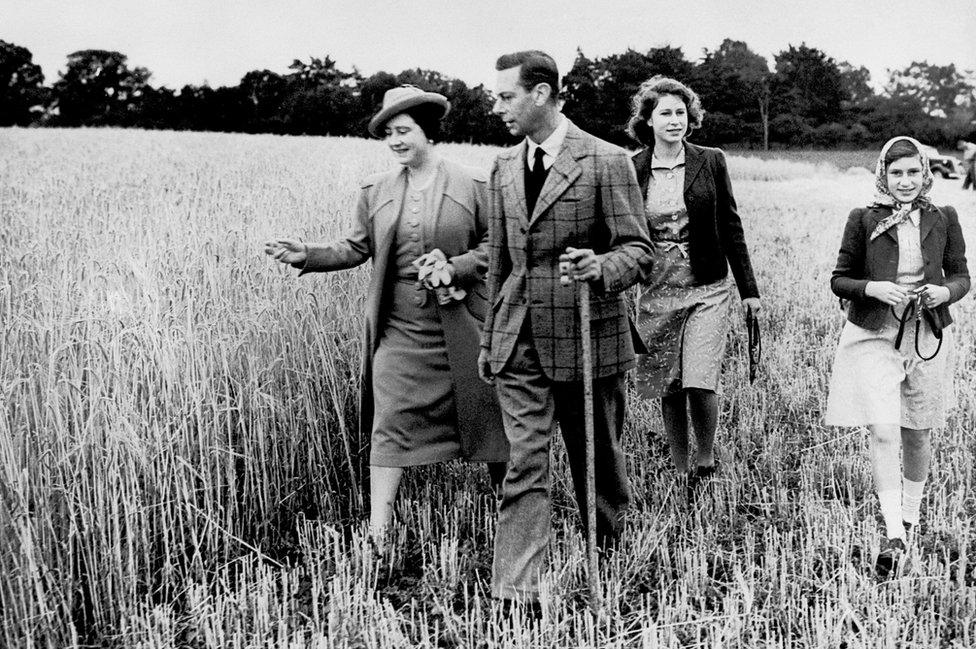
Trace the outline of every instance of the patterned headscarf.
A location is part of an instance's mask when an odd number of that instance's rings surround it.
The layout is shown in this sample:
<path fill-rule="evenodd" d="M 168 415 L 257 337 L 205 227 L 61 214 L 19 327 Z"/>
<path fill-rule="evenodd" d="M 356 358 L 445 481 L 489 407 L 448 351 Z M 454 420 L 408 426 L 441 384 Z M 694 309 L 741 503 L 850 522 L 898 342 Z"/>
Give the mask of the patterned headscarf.
<path fill-rule="evenodd" d="M 906 136 L 898 136 L 890 140 L 884 145 L 877 161 L 875 173 L 875 196 L 871 206 L 884 206 L 892 208 L 892 214 L 881 220 L 870 235 L 872 241 L 890 228 L 909 219 L 910 213 L 914 210 L 931 206 L 931 200 L 926 196 L 933 184 L 933 175 L 930 169 L 928 158 L 922 145 L 916 139 Z M 893 144 L 902 140 L 910 142 L 918 151 L 922 166 L 922 182 L 919 194 L 911 203 L 901 203 L 893 196 L 888 187 L 887 172 L 887 167 L 884 162 L 886 154 Z"/>

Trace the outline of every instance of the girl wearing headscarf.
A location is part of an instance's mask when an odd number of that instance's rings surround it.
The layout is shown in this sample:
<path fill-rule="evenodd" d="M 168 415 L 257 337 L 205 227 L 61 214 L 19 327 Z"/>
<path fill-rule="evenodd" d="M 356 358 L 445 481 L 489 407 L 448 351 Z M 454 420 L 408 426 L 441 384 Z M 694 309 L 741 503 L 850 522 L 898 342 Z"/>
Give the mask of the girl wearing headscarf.
<path fill-rule="evenodd" d="M 375 547 L 383 552 L 395 497 L 405 468 L 456 459 L 486 462 L 496 491 L 505 473 L 508 448 L 495 391 L 477 377 L 480 326 L 486 309 L 485 273 L 487 266 L 487 173 L 440 158 L 433 143 L 450 106 L 445 96 L 402 85 L 385 92 L 382 108 L 369 122 L 369 133 L 385 140 L 399 167 L 367 178 L 362 183 L 350 232 L 343 238 L 329 243 L 306 243 L 288 238 L 269 241 L 265 251 L 273 258 L 301 269 L 301 273 L 341 271 L 371 260 L 373 269 L 366 298 L 366 316 L 362 363 L 360 431 L 370 439 L 370 533 Z"/>
<path fill-rule="evenodd" d="M 948 326 L 953 322 L 947 306 L 961 299 L 970 288 L 964 241 L 955 209 L 950 206 L 936 207 L 927 196 L 933 181 L 923 146 L 911 137 L 896 137 L 884 145 L 875 168 L 875 200 L 866 208 L 855 208 L 848 218 L 831 284 L 832 291 L 848 304 L 847 317 L 836 352 L 824 421 L 830 426 L 867 426 L 870 431 L 870 455 L 874 480 L 886 531 L 876 564 L 879 575 L 886 576 L 897 566 L 908 532 L 918 525 L 921 500 L 931 457 L 931 430 L 944 425 L 947 411 L 955 404 L 951 373 L 952 342 Z"/>

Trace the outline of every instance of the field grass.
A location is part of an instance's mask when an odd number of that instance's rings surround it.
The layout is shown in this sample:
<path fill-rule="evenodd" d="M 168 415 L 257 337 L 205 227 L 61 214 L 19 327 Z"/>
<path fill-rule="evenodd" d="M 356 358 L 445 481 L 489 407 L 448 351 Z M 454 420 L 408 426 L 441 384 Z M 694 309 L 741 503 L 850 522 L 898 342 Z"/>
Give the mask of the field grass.
<path fill-rule="evenodd" d="M 775 149 L 768 151 L 749 149 L 731 149 L 727 152 L 733 156 L 745 158 L 756 158 L 766 160 L 778 160 L 832 166 L 842 171 L 854 168 L 874 171 L 880 146 L 876 149 L 825 150 L 807 149 Z M 958 151 L 945 149 L 939 153 L 960 158 Z M 961 178 L 955 181 L 961 184 Z"/>
<path fill-rule="evenodd" d="M 923 507 L 924 526 L 911 550 L 912 568 L 897 579 L 879 583 L 871 571 L 880 536 L 863 431 L 826 429 L 821 418 L 833 349 L 844 318 L 826 285 L 847 212 L 870 199 L 871 177 L 807 162 L 730 158 L 730 165 L 764 299 L 764 357 L 761 378 L 751 387 L 745 377 L 742 328 L 737 322 L 730 341 L 719 440 L 725 472 L 698 508 L 684 503 L 669 471 L 655 406 L 632 399 L 625 435 L 635 499 L 624 546 L 602 566 L 607 616 L 594 620 L 584 607 L 584 560 L 563 450 L 554 444 L 552 570 L 545 576 L 542 622 L 505 618 L 486 593 L 495 526 L 484 467 L 453 464 L 410 471 L 399 503 L 393 566 L 378 565 L 364 549 L 364 447 L 355 425 L 361 311 L 368 268 L 301 279 L 264 258 L 260 243 L 274 234 L 326 239 L 342 232 L 361 176 L 391 166 L 382 143 L 342 139 L 86 130 L 0 130 L 0 474 L 0 647 L 965 647 L 976 646 L 976 548 L 973 433 L 976 422 L 976 312 L 971 295 L 954 308 L 959 408 L 936 438 L 933 474 Z M 976 196 L 937 180 L 935 201 L 958 206 L 968 241 L 976 243 Z M 493 149 L 444 145 L 444 156 L 487 167 Z"/>
<path fill-rule="evenodd" d="M 824 150 L 808 149 L 775 149 L 768 151 L 764 151 L 756 149 L 743 149 L 733 148 L 728 150 L 729 154 L 737 157 L 750 158 L 757 158 L 765 160 L 777 160 L 806 163 L 818 165 L 831 165 L 842 171 L 846 170 L 852 167 L 862 168 L 873 171 L 877 160 L 879 149 Z"/>

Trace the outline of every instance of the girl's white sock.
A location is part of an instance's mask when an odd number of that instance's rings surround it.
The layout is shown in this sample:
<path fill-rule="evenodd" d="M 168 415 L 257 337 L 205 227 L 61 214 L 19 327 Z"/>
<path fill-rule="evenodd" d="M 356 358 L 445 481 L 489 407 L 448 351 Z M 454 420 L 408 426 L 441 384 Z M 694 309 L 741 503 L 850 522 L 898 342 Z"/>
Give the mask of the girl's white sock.
<path fill-rule="evenodd" d="M 917 526 L 920 518 L 920 509 L 923 496 L 923 491 L 925 484 L 925 480 L 917 482 L 903 477 L 903 485 L 901 507 L 901 514 L 903 521 L 910 523 L 914 526 Z"/>
<path fill-rule="evenodd" d="M 878 497 L 881 511 L 886 527 L 886 536 L 891 539 L 898 538 L 904 538 L 905 532 L 902 522 L 902 497 L 901 490 L 897 489 L 878 491 Z"/>

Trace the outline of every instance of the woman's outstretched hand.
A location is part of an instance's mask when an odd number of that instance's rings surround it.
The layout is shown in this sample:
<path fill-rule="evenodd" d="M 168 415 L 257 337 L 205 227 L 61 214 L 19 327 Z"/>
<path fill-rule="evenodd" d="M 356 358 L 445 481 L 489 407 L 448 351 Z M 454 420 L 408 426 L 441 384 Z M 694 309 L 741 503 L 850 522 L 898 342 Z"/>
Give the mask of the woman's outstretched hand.
<path fill-rule="evenodd" d="M 307 246 L 303 242 L 287 239 L 280 239 L 276 240 L 265 242 L 265 253 L 281 263 L 290 264 L 296 264 L 305 262 L 307 258 Z"/>
<path fill-rule="evenodd" d="M 865 295 L 876 299 L 890 306 L 895 306 L 905 301 L 908 296 L 908 291 L 899 285 L 889 281 L 869 281 L 865 287 Z"/>

